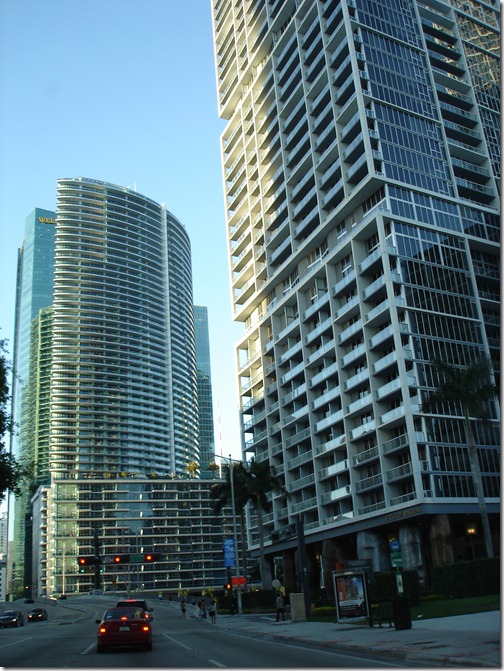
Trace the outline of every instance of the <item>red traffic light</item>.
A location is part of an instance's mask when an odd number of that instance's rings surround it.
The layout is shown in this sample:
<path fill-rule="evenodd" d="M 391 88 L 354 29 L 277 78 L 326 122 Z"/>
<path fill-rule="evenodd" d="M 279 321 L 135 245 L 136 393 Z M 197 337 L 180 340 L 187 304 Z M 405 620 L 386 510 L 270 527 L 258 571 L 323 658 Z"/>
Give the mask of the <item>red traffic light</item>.
<path fill-rule="evenodd" d="M 144 556 L 144 561 L 149 563 L 158 561 L 161 559 L 161 555 L 158 553 L 145 553 Z"/>
<path fill-rule="evenodd" d="M 130 561 L 130 555 L 124 555 L 120 554 L 122 555 L 114 555 L 112 558 L 112 563 L 117 564 L 129 563 Z"/>
<path fill-rule="evenodd" d="M 99 557 L 93 556 L 78 556 L 77 559 L 79 566 L 86 566 L 97 565 L 101 564 L 101 560 Z"/>

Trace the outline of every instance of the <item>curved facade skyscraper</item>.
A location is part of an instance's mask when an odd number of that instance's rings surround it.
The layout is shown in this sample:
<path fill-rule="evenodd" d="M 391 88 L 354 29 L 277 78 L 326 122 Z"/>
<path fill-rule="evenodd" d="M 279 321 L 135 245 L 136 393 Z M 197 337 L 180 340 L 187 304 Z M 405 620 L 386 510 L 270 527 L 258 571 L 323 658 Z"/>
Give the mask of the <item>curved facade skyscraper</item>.
<path fill-rule="evenodd" d="M 53 478 L 93 477 L 105 474 L 135 473 L 182 474 L 187 463 L 198 459 L 198 420 L 190 240 L 183 225 L 161 205 L 131 189 L 84 178 L 58 179 L 57 220 L 54 285 L 49 469 Z"/>

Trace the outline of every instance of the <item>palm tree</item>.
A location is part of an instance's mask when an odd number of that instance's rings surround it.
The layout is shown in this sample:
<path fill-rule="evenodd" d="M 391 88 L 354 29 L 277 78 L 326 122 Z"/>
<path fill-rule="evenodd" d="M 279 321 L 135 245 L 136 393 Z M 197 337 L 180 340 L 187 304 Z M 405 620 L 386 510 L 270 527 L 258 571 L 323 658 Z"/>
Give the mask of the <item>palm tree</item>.
<path fill-rule="evenodd" d="M 263 511 L 269 511 L 271 504 L 267 496 L 268 493 L 275 492 L 283 494 L 287 494 L 281 480 L 276 474 L 274 469 L 267 461 L 257 462 L 253 457 L 248 464 L 247 492 L 249 500 L 254 504 L 257 514 L 258 530 L 260 553 L 260 568 L 262 585 L 263 589 L 271 589 L 271 573 L 265 557 L 264 547 L 263 526 Z"/>
<path fill-rule="evenodd" d="M 469 459 L 479 506 L 487 555 L 489 558 L 494 557 L 493 545 L 485 499 L 482 479 L 474 436 L 471 425 L 471 418 L 485 422 L 488 418 L 486 412 L 486 404 L 497 396 L 497 388 L 491 379 L 492 365 L 489 359 L 485 357 L 481 357 L 474 360 L 465 368 L 457 368 L 441 360 L 432 361 L 431 365 L 438 377 L 438 388 L 429 394 L 428 398 L 422 403 L 422 410 L 431 413 L 438 413 L 442 404 L 453 404 L 462 410 L 464 427 L 468 450 Z"/>
<path fill-rule="evenodd" d="M 192 462 L 188 462 L 185 468 L 185 472 L 190 476 L 188 477 L 194 477 L 200 466 L 196 461 L 190 461 Z"/>
<path fill-rule="evenodd" d="M 235 512 L 239 517 L 241 545 L 241 567 L 244 572 L 246 568 L 245 516 L 244 509 L 248 500 L 247 489 L 247 484 L 248 472 L 242 462 L 235 462 L 233 465 L 233 481 L 235 505 Z M 212 486 L 211 493 L 211 497 L 214 502 L 213 508 L 216 513 L 220 513 L 224 507 L 232 505 L 232 494 L 230 472 L 230 468 L 228 464 L 225 469 L 225 480 L 218 484 Z M 236 551 L 238 554 L 238 547 Z"/>
<path fill-rule="evenodd" d="M 207 469 L 211 472 L 213 480 L 214 478 L 215 480 L 215 475 L 218 470 L 219 472 L 219 466 L 217 463 L 213 462 L 212 462 L 208 464 Z"/>

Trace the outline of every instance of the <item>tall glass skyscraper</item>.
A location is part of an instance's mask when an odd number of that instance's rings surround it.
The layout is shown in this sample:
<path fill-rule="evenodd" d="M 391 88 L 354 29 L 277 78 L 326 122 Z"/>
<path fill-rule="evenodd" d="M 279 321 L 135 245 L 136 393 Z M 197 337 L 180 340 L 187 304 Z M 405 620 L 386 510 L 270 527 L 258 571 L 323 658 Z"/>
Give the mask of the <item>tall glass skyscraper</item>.
<path fill-rule="evenodd" d="M 480 519 L 460 411 L 434 417 L 421 412 L 422 402 L 435 386 L 428 364 L 435 357 L 460 367 L 483 354 L 499 362 L 499 252 L 500 107 L 499 6 L 496 0 L 237 0 L 213 0 L 213 23 L 220 116 L 228 122 L 221 139 L 234 316 L 246 327 L 237 347 L 244 456 L 271 463 L 283 481 L 290 496 L 272 495 L 272 513 L 266 521 L 266 552 L 291 563 L 297 541 L 283 533 L 300 515 L 304 523 L 310 579 L 315 587 L 329 584 L 336 560 L 369 558 L 375 570 L 390 570 L 389 538 L 394 537 L 402 544 L 404 568 L 416 568 L 424 578 L 430 566 L 484 554 L 481 526 L 477 535 L 466 535 L 467 521 Z M 474 423 L 479 460 L 497 548 L 500 479 L 498 409 L 491 404 L 487 428 Z M 258 528 L 252 516 L 249 537 L 250 547 L 258 549 Z"/>
<path fill-rule="evenodd" d="M 208 469 L 209 464 L 215 464 L 215 448 L 212 391 L 211 374 L 210 348 L 208 322 L 208 308 L 203 306 L 194 306 L 194 314 L 198 395 L 199 429 L 200 471 L 202 478 L 211 478 L 215 473 Z"/>
<path fill-rule="evenodd" d="M 30 460 L 37 459 L 32 444 L 26 430 L 30 428 L 23 420 L 29 415 L 30 340 L 34 321 L 42 309 L 51 305 L 53 298 L 53 280 L 55 233 L 55 212 L 36 207 L 26 218 L 23 243 L 18 253 L 17 282 L 13 352 L 12 403 L 12 417 L 17 427 L 12 437 L 12 448 L 15 455 L 19 458 Z M 27 492 L 16 499 L 14 506 L 13 549 L 15 560 L 13 564 L 11 580 L 15 590 L 30 582 L 31 570 L 29 563 L 25 566 L 24 555 L 25 541 L 30 543 L 30 525 L 29 500 L 31 495 Z"/>

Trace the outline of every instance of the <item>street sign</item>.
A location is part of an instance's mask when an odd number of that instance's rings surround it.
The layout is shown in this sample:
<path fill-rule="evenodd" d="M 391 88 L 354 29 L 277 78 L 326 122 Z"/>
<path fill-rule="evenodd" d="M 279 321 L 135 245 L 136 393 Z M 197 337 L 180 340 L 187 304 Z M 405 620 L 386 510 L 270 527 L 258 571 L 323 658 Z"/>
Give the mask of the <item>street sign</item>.
<path fill-rule="evenodd" d="M 224 567 L 228 568 L 236 566 L 235 548 L 234 539 L 232 538 L 225 538 L 224 541 Z"/>
<path fill-rule="evenodd" d="M 144 555 L 142 554 L 131 554 L 130 557 L 130 563 L 140 563 L 144 562 Z"/>
<path fill-rule="evenodd" d="M 232 577 L 232 584 L 233 586 L 246 585 L 246 577 L 244 576 L 238 576 L 236 577 Z"/>

